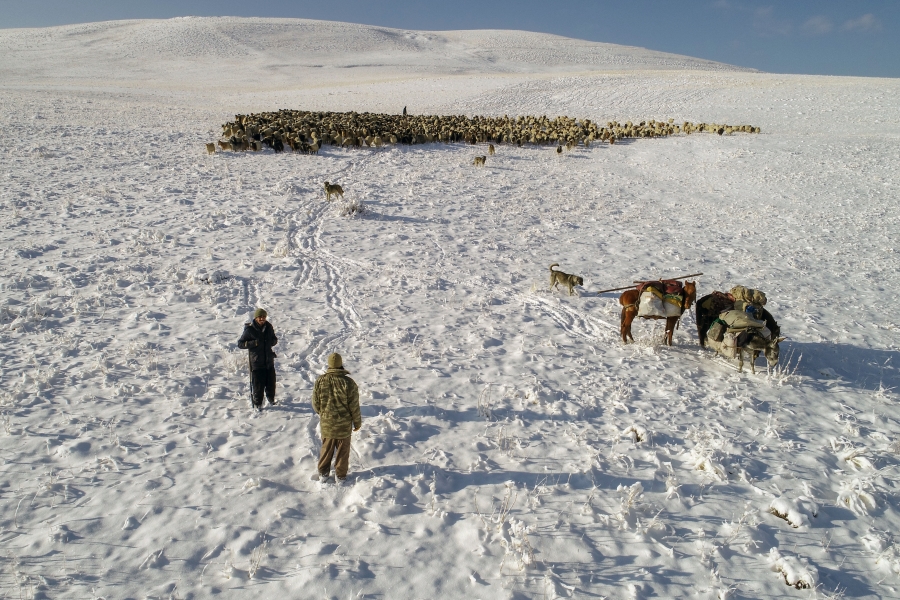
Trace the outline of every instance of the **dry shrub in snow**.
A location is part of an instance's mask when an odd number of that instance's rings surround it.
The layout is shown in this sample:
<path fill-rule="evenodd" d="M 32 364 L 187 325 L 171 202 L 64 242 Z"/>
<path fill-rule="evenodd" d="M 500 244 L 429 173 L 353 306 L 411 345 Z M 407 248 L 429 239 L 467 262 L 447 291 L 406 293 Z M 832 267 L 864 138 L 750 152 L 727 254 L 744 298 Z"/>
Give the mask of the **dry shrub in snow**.
<path fill-rule="evenodd" d="M 705 473 L 718 480 L 723 481 L 727 481 L 727 472 L 718 460 L 715 459 L 715 451 L 697 446 L 691 449 L 688 460 L 694 469 Z"/>
<path fill-rule="evenodd" d="M 207 284 L 211 285 L 218 284 L 225 280 L 227 276 L 225 272 L 218 270 L 208 271 L 204 268 L 199 268 L 188 273 L 186 282 L 189 284 Z"/>
<path fill-rule="evenodd" d="M 867 514 L 876 508 L 877 504 L 874 497 L 868 490 L 871 489 L 871 484 L 868 480 L 855 479 L 843 482 L 835 504 L 849 509 L 857 515 L 862 516 Z"/>
<path fill-rule="evenodd" d="M 873 469 L 874 467 L 873 463 L 867 458 L 863 456 L 865 449 L 863 448 L 851 448 L 840 452 L 838 454 L 839 459 L 853 470 L 857 471 L 865 469 Z"/>
<path fill-rule="evenodd" d="M 487 420 L 492 420 L 492 403 L 491 394 L 492 384 L 488 383 L 479 395 L 477 402 L 477 411 L 479 415 Z"/>
<path fill-rule="evenodd" d="M 527 535 L 534 530 L 534 526 L 526 526 L 524 522 L 511 518 L 509 521 L 509 526 L 505 533 L 509 536 L 500 542 L 506 552 L 505 561 L 507 556 L 511 556 L 517 563 L 519 570 L 522 570 L 533 565 L 535 560 L 534 556 L 534 552 Z M 502 571 L 502 562 L 500 569 Z"/>
<path fill-rule="evenodd" d="M 367 210 L 363 202 L 358 199 L 353 199 L 342 202 L 338 205 L 338 210 L 341 217 L 352 217 L 357 215 L 361 215 L 367 212 Z"/>
<path fill-rule="evenodd" d="M 250 564 L 248 570 L 248 578 L 253 579 L 259 571 L 262 561 L 267 555 L 266 550 L 268 542 L 263 535 L 264 541 L 253 550 L 250 559 Z"/>
<path fill-rule="evenodd" d="M 542 583 L 541 598 L 546 598 L 550 600 L 555 600 L 561 598 L 567 598 L 572 597 L 576 586 L 564 584 L 557 575 L 551 571 L 544 576 Z"/>
<path fill-rule="evenodd" d="M 812 589 L 816 587 L 817 583 L 817 571 L 812 567 L 810 567 L 805 559 L 801 559 L 788 555 L 782 555 L 777 548 L 771 548 L 769 553 L 768 560 L 772 570 L 782 575 L 786 584 L 799 589 Z"/>
<path fill-rule="evenodd" d="M 890 533 L 874 530 L 863 537 L 862 540 L 867 549 L 876 555 L 876 564 L 887 566 L 894 574 L 900 574 L 900 548 L 893 541 L 893 537 Z"/>
<path fill-rule="evenodd" d="M 224 369 L 229 372 L 237 374 L 249 370 L 248 358 L 246 351 L 237 351 L 226 354 L 223 360 Z"/>
<path fill-rule="evenodd" d="M 278 242 L 273 250 L 273 256 L 277 258 L 284 258 L 288 256 L 290 252 L 290 242 L 289 237 L 286 235 Z"/>
<path fill-rule="evenodd" d="M 632 485 L 627 487 L 621 485 L 617 486 L 617 491 L 620 495 L 620 503 L 619 510 L 612 516 L 618 521 L 621 529 L 628 529 L 631 524 L 632 510 L 638 508 L 644 508 L 639 505 L 639 501 L 643 496 L 644 489 L 640 482 L 637 482 Z"/>
<path fill-rule="evenodd" d="M 642 426 L 637 424 L 633 424 L 621 432 L 622 437 L 628 437 L 635 443 L 640 443 L 646 441 L 648 437 L 647 430 Z"/>
<path fill-rule="evenodd" d="M 768 510 L 770 513 L 788 522 L 792 527 L 797 528 L 809 524 L 807 516 L 801 512 L 796 502 L 783 497 L 772 500 Z"/>
<path fill-rule="evenodd" d="M 801 378 L 797 374 L 803 355 L 799 355 L 794 363 L 794 354 L 792 349 L 790 354 L 786 359 L 782 357 L 778 364 L 771 368 L 767 366 L 767 370 L 768 374 L 766 380 L 770 384 L 781 386 L 799 382 Z"/>

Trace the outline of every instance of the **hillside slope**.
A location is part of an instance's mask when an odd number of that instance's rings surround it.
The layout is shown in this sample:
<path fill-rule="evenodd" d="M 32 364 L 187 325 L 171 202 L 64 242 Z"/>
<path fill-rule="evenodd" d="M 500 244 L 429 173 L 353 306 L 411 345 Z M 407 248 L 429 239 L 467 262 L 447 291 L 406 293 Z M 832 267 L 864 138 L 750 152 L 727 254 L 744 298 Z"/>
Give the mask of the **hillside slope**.
<path fill-rule="evenodd" d="M 305 85 L 311 80 L 341 80 L 386 73 L 397 79 L 411 74 L 426 75 L 560 73 L 582 71 L 665 70 L 747 71 L 720 63 L 643 49 L 520 31 L 469 31 L 425 32 L 313 20 L 233 18 L 222 17 L 104 22 L 36 29 L 0 30 L 0 78 L 8 84 L 54 80 L 54 84 L 86 82 L 108 86 L 146 86 L 152 82 L 188 88 L 198 86 L 220 87 Z"/>

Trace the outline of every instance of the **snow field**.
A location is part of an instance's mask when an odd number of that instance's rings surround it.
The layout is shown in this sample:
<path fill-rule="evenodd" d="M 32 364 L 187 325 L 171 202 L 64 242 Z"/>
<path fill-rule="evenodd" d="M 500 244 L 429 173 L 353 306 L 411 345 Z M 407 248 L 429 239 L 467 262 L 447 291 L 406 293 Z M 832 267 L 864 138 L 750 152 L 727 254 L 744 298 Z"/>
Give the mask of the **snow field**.
<path fill-rule="evenodd" d="M 10 596 L 209 597 L 214 595 L 431 598 L 676 597 L 891 597 L 898 583 L 897 506 L 897 326 L 888 307 L 898 286 L 894 256 L 898 111 L 896 82 L 709 72 L 513 76 L 474 84 L 429 72 L 402 85 L 428 113 L 567 114 L 599 120 L 645 118 L 748 122 L 763 126 L 761 136 L 694 135 L 593 146 L 557 156 L 554 149 L 500 147 L 483 170 L 470 167 L 475 148 L 438 145 L 351 151 L 325 147 L 318 156 L 260 153 L 205 155 L 202 142 L 233 113 L 287 106 L 374 111 L 402 107 L 392 83 L 332 81 L 314 91 L 282 88 L 226 98 L 181 93 L 190 75 L 171 74 L 171 85 L 105 92 L 17 80 L 0 86 L 0 128 L 19 144 L 0 148 L 0 256 L 4 268 L 0 292 L 0 537 L 4 549 L 0 586 Z M 692 315 L 686 315 L 671 348 L 660 345 L 663 324 L 638 320 L 635 345 L 620 344 L 616 294 L 590 295 L 591 290 L 700 271 L 699 293 L 741 284 L 764 290 L 786 336 L 778 371 L 752 376 L 697 346 Z M 312 481 L 320 440 L 308 396 L 331 351 L 340 351 L 362 393 L 364 427 L 355 437 L 348 484 Z M 255 416 L 249 409 L 245 355 L 234 348 L 242 325 L 257 305 L 266 307 L 278 335 L 279 405 Z M 368 211 L 350 219 L 324 200 L 324 180 L 340 183 Z M 577 296 L 548 292 L 551 262 L 586 279 Z M 157 70 L 163 61 L 136 54 Z"/>

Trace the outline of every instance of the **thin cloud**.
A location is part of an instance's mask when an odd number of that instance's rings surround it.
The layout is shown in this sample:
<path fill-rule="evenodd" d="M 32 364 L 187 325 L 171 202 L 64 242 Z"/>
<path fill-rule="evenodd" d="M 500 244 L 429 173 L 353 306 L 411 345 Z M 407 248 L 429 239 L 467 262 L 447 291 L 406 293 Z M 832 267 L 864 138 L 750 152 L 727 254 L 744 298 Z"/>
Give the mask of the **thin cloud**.
<path fill-rule="evenodd" d="M 875 18 L 873 14 L 869 13 L 863 15 L 859 18 L 846 21 L 841 28 L 844 31 L 858 32 L 881 31 L 881 23 Z"/>
<path fill-rule="evenodd" d="M 802 25 L 801 30 L 805 33 L 812 35 L 821 35 L 829 33 L 835 28 L 831 20 L 824 16 L 813 16 Z"/>
<path fill-rule="evenodd" d="M 751 6 L 741 2 L 730 0 L 717 0 L 711 4 L 713 8 L 734 11 L 748 15 L 750 24 L 757 34 L 765 37 L 790 35 L 793 28 L 791 21 L 782 19 L 776 14 L 773 6 Z"/>
<path fill-rule="evenodd" d="M 753 23 L 754 27 L 760 35 L 766 36 L 779 35 L 785 36 L 791 33 L 792 26 L 790 21 L 779 19 L 775 14 L 773 6 L 757 8 L 753 10 Z"/>

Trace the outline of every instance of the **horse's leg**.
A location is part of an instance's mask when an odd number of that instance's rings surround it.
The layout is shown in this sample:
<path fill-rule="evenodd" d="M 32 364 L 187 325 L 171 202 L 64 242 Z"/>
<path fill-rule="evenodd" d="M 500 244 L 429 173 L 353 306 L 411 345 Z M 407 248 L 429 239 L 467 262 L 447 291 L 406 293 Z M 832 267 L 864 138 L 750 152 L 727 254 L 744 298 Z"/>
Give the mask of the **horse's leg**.
<path fill-rule="evenodd" d="M 744 352 L 742 348 L 737 348 L 737 352 L 739 360 L 739 373 L 741 373 L 743 368 L 744 362 Z"/>
<path fill-rule="evenodd" d="M 620 321 L 620 331 L 623 342 L 627 344 L 628 340 L 627 338 L 630 337 L 633 343 L 634 339 L 631 331 L 631 327 L 636 311 L 632 308 L 627 307 L 622 309 Z"/>
<path fill-rule="evenodd" d="M 667 346 L 672 346 L 672 340 L 675 328 L 677 321 L 677 317 L 666 317 L 664 340 Z"/>
<path fill-rule="evenodd" d="M 759 351 L 753 351 L 751 354 L 752 361 L 751 364 L 751 370 L 754 375 L 755 373 L 755 364 L 757 360 L 760 353 Z"/>

